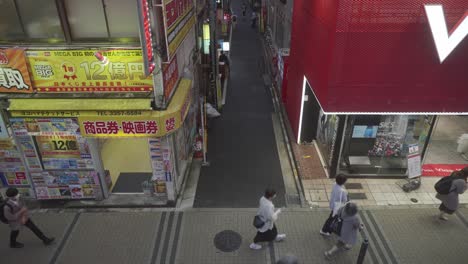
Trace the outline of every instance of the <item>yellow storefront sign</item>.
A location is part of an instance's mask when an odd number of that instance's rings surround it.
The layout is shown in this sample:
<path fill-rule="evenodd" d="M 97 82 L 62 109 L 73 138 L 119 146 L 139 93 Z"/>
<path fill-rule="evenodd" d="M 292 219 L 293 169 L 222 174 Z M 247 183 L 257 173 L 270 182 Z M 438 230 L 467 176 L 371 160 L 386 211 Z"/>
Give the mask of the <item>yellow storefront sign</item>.
<path fill-rule="evenodd" d="M 166 135 L 175 131 L 182 126 L 184 120 L 188 112 L 191 99 L 190 96 L 191 81 L 187 79 L 182 79 L 179 83 L 178 87 L 170 105 L 166 111 L 158 111 L 144 112 L 146 115 L 132 116 L 98 116 L 94 115 L 90 116 L 79 116 L 78 121 L 81 135 L 85 137 L 99 137 L 103 138 L 114 137 L 160 137 Z"/>
<path fill-rule="evenodd" d="M 150 99 L 38 99 L 9 99 L 10 105 L 8 110 L 13 117 L 22 117 L 34 120 L 47 117 L 53 120 L 71 118 L 75 119 L 77 117 L 79 128 L 79 133 L 84 137 L 98 137 L 102 138 L 115 137 L 160 137 L 166 135 L 175 131 L 181 127 L 190 107 L 191 97 L 191 87 L 192 81 L 183 77 L 179 83 L 169 106 L 166 110 L 160 111 L 148 110 L 150 103 Z M 25 134 L 30 131 L 25 129 Z"/>
<path fill-rule="evenodd" d="M 44 136 L 36 136 L 36 140 L 40 151 L 43 158 L 77 158 L 77 159 L 81 158 L 80 154 L 79 145 L 77 141 L 76 136 L 72 135 L 67 136 L 61 135 L 48 135 Z"/>
<path fill-rule="evenodd" d="M 31 50 L 26 53 L 33 79 L 33 84 L 35 88 L 39 93 L 96 92 L 108 93 L 109 92 L 145 92 L 152 91 L 153 87 L 153 82 L 151 77 L 146 77 L 144 73 L 142 50 L 125 49 L 104 51 L 92 50 L 61 50 L 37 51 Z"/>

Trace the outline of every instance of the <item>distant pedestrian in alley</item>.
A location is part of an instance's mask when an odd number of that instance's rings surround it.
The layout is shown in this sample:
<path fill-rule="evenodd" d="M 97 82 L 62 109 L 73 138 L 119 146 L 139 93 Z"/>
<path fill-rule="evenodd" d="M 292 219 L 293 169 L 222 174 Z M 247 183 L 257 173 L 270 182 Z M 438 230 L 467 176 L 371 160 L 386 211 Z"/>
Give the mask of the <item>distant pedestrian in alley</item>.
<path fill-rule="evenodd" d="M 436 198 L 442 202 L 439 208 L 439 219 L 446 221 L 448 220 L 447 215 L 451 215 L 458 209 L 459 205 L 459 195 L 463 194 L 467 190 L 468 167 L 464 167 L 462 170 L 453 172 L 450 176 L 442 178 L 435 186 L 437 193 Z"/>
<path fill-rule="evenodd" d="M 242 5 L 242 16 L 245 17 L 246 15 L 247 6 L 246 6 L 244 2 Z"/>
<path fill-rule="evenodd" d="M 344 203 L 349 202 L 348 193 L 344 187 L 345 182 L 346 184 L 347 178 L 342 174 L 338 174 L 335 179 L 336 183 L 334 185 L 330 197 L 329 203 L 329 207 L 331 211 L 329 216 L 325 223 L 320 231 L 320 234 L 326 236 L 330 236 L 332 231 L 330 225 L 337 213 L 340 208 L 346 204 Z"/>
<path fill-rule="evenodd" d="M 8 188 L 6 192 L 6 196 L 8 197 L 1 210 L 3 210 L 3 214 L 9 225 L 11 230 L 10 237 L 10 248 L 21 248 L 25 245 L 19 242 L 17 242 L 17 238 L 20 232 L 21 227 L 24 226 L 28 227 L 38 238 L 42 240 L 45 245 L 49 245 L 53 243 L 54 238 L 50 238 L 45 236 L 42 232 L 33 222 L 30 218 L 27 208 L 25 207 L 20 199 L 20 195 L 18 189 L 14 188 Z"/>
<path fill-rule="evenodd" d="M 257 227 L 257 233 L 254 239 L 253 243 L 249 244 L 251 249 L 258 250 L 263 247 L 258 243 L 263 242 L 277 241 L 278 242 L 284 240 L 287 236 L 284 234 L 278 234 L 277 228 L 275 224 L 282 209 L 275 210 L 275 207 L 272 201 L 276 196 L 276 191 L 272 189 L 267 189 L 264 195 L 260 199 L 260 203 L 257 215 L 261 220 L 263 224 L 259 227 Z"/>
<path fill-rule="evenodd" d="M 337 216 L 342 219 L 342 223 L 337 243 L 329 250 L 324 253 L 326 259 L 330 260 L 336 254 L 341 251 L 346 250 L 350 250 L 357 242 L 358 232 L 363 229 L 363 225 L 362 225 L 358 216 L 358 206 L 354 203 L 351 202 L 342 207 L 338 210 Z"/>
<path fill-rule="evenodd" d="M 254 28 L 256 27 L 258 17 L 256 12 L 252 12 L 251 19 L 251 27 Z"/>
<path fill-rule="evenodd" d="M 237 15 L 232 15 L 231 19 L 232 21 L 232 27 L 234 31 L 237 25 Z"/>

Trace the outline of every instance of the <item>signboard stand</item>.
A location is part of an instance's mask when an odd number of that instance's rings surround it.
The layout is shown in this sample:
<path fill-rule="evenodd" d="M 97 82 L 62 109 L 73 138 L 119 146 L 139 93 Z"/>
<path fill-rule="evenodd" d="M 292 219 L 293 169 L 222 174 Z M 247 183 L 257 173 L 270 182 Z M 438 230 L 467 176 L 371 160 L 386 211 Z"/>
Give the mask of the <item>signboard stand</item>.
<path fill-rule="evenodd" d="M 406 192 L 410 192 L 419 188 L 421 184 L 421 174 L 422 176 L 421 167 L 421 158 L 419 152 L 419 144 L 410 144 L 408 147 L 408 154 L 407 158 L 408 166 L 408 179 L 403 180 L 396 183 Z"/>

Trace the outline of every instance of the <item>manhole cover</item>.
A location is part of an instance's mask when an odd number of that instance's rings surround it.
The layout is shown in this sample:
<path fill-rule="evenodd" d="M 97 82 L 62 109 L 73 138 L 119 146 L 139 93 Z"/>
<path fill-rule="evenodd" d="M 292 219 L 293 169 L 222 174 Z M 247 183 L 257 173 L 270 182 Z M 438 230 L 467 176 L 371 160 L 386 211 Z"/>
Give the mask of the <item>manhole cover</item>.
<path fill-rule="evenodd" d="M 240 247 L 242 240 L 242 238 L 240 234 L 234 231 L 230 230 L 225 230 L 216 234 L 214 238 L 214 243 L 216 247 L 216 248 L 224 252 L 231 252 L 236 250 Z"/>

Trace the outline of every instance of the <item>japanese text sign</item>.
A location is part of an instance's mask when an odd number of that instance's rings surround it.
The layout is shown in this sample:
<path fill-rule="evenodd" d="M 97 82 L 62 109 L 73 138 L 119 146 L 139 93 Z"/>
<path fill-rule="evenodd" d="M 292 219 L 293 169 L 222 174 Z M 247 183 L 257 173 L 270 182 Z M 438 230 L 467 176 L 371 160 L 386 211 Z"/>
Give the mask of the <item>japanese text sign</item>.
<path fill-rule="evenodd" d="M 167 46 L 169 61 L 176 52 L 176 51 L 181 44 L 192 27 L 195 23 L 194 9 L 194 5 L 193 0 L 164 0 L 165 21 L 165 25 L 168 48 Z"/>
<path fill-rule="evenodd" d="M 25 57 L 24 50 L 20 49 L 0 49 L 0 93 L 30 93 L 33 91 Z"/>
<path fill-rule="evenodd" d="M 62 93 L 73 92 L 101 92 L 105 93 L 112 92 L 145 92 L 152 91 L 153 87 L 153 83 L 152 78 L 145 76 L 141 50 L 113 50 L 101 52 L 94 50 L 53 50 L 49 51 L 27 51 L 27 58 L 29 62 L 33 78 L 33 83 L 38 92 L 43 93 L 58 92 Z"/>
<path fill-rule="evenodd" d="M 179 75 L 177 62 L 177 58 L 175 55 L 174 57 L 169 64 L 163 64 L 162 70 L 163 70 L 164 93 L 166 100 L 169 101 L 170 97 L 176 86 L 179 79 Z"/>
<path fill-rule="evenodd" d="M 161 132 L 162 128 L 159 120 L 154 118 L 149 115 L 145 115 L 143 116 L 128 116 L 100 117 L 96 116 L 80 117 L 79 120 L 82 135 L 86 137 L 145 137 L 158 136 Z"/>
<path fill-rule="evenodd" d="M 36 139 L 39 149 L 43 158 L 81 158 L 79 147 L 79 145 L 77 141 L 76 136 L 70 135 L 66 136 L 58 135 L 49 135 L 51 136 L 44 135 L 46 136 L 37 136 Z"/>

